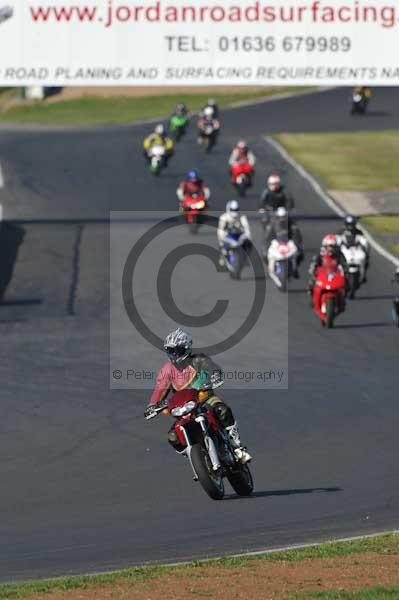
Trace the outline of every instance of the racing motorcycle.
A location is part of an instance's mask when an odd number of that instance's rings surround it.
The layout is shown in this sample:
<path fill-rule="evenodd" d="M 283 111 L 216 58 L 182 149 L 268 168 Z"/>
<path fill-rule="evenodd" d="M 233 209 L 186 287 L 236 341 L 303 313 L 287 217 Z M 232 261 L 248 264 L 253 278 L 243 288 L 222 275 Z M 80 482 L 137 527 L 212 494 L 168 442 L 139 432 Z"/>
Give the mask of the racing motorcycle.
<path fill-rule="evenodd" d="M 298 248 L 294 241 L 288 238 L 286 234 L 278 236 L 278 239 L 273 239 L 268 249 L 267 258 L 268 271 L 269 275 L 281 292 L 286 292 L 289 279 L 297 272 L 298 266 Z"/>
<path fill-rule="evenodd" d="M 367 107 L 368 103 L 368 99 L 365 95 L 365 94 L 355 91 L 352 94 L 352 102 L 351 113 L 352 115 L 357 114 L 365 114 Z"/>
<path fill-rule="evenodd" d="M 168 414 L 175 418 L 174 430 L 182 449 L 180 453 L 187 458 L 192 469 L 194 481 L 199 481 L 202 487 L 209 497 L 215 500 L 223 499 L 225 493 L 224 478 L 227 478 L 236 493 L 241 496 L 248 496 L 252 493 L 254 488 L 252 476 L 248 465 L 240 462 L 235 455 L 233 446 L 228 434 L 221 426 L 210 408 L 204 403 L 208 397 L 208 392 L 191 389 L 186 389 L 174 393 L 167 402 L 163 401 L 149 408 L 145 413 L 146 419 L 151 419 L 161 412 Z"/>
<path fill-rule="evenodd" d="M 204 148 L 206 153 L 212 152 L 211 151 L 216 142 L 220 129 L 220 124 L 218 120 L 214 119 L 205 119 L 201 118 L 198 122 L 198 141 Z"/>
<path fill-rule="evenodd" d="M 254 172 L 253 166 L 247 161 L 243 160 L 237 162 L 232 165 L 231 170 L 232 185 L 236 187 L 240 197 L 244 197 L 247 189 L 251 186 L 252 182 L 253 170 Z"/>
<path fill-rule="evenodd" d="M 153 175 L 158 176 L 166 164 L 166 150 L 165 146 L 161 145 L 154 145 L 149 148 L 147 153 L 149 160 L 150 171 Z"/>
<path fill-rule="evenodd" d="M 329 256 L 325 256 L 321 266 L 317 267 L 315 277 L 315 282 L 312 292 L 312 303 L 314 311 L 319 318 L 322 326 L 326 326 L 329 329 L 333 327 L 335 318 L 345 310 L 345 287 L 346 283 L 345 276 L 342 266 L 338 265 L 337 260 Z"/>
<path fill-rule="evenodd" d="M 204 222 L 205 212 L 207 208 L 207 201 L 203 193 L 192 192 L 185 195 L 181 205 L 181 211 L 184 216 L 186 222 L 189 226 L 190 232 L 194 234 L 198 233 L 199 226 Z"/>
<path fill-rule="evenodd" d="M 232 279 L 240 280 L 241 272 L 247 261 L 247 254 L 244 245 L 248 239 L 246 233 L 241 230 L 230 230 L 227 234 L 224 240 L 222 252 L 225 266 L 229 272 Z"/>
<path fill-rule="evenodd" d="M 172 115 L 169 124 L 169 130 L 176 142 L 179 142 L 182 137 L 185 133 L 187 127 L 189 123 L 189 119 L 187 115 Z"/>
<path fill-rule="evenodd" d="M 348 284 L 349 290 L 348 294 L 351 299 L 355 298 L 356 291 L 359 289 L 360 285 L 364 282 L 366 274 L 366 267 L 367 255 L 362 245 L 353 238 L 342 241 L 340 249 L 345 258 L 348 265 L 349 274 L 348 279 Z"/>

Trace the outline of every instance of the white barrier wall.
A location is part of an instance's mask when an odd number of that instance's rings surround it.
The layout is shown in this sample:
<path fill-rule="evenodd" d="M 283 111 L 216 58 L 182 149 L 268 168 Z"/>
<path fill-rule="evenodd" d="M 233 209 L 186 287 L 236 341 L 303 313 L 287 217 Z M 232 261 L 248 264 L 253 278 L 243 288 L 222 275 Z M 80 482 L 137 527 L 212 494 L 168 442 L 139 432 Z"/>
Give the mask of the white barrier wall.
<path fill-rule="evenodd" d="M 77 0 L 6 0 L 7 4 L 0 7 L 0 85 L 42 85 L 51 86 L 78 85 L 168 85 L 244 84 L 252 85 L 376 84 L 395 85 L 399 83 L 398 42 L 399 6 L 396 0 Z"/>

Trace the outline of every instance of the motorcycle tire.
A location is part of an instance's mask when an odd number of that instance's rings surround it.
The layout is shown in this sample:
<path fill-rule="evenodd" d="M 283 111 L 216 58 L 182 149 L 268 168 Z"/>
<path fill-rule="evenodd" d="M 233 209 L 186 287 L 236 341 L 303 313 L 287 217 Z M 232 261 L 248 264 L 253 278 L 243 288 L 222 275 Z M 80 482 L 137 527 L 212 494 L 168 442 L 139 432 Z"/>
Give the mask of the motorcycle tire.
<path fill-rule="evenodd" d="M 191 234 L 195 235 L 198 233 L 199 225 L 198 221 L 196 220 L 194 220 L 194 221 L 190 223 L 189 229 Z"/>
<path fill-rule="evenodd" d="M 235 280 L 239 280 L 241 275 L 242 266 L 241 261 L 239 254 L 237 254 L 236 257 L 236 261 L 233 266 L 229 268 L 231 278 Z"/>
<path fill-rule="evenodd" d="M 355 298 L 356 290 L 358 289 L 359 285 L 359 278 L 358 273 L 350 273 L 349 276 L 349 296 L 350 300 Z"/>
<path fill-rule="evenodd" d="M 279 278 L 280 280 L 281 285 L 279 289 L 282 293 L 286 293 L 287 292 L 288 278 L 288 265 L 287 261 L 285 261 L 281 263 L 281 273 Z"/>
<path fill-rule="evenodd" d="M 222 476 L 213 472 L 211 462 L 205 449 L 201 444 L 197 443 L 192 446 L 191 451 L 191 460 L 201 486 L 210 498 L 216 500 L 221 500 L 224 496 L 224 485 Z"/>
<path fill-rule="evenodd" d="M 241 198 L 245 197 L 246 193 L 246 184 L 238 184 L 237 187 L 238 193 Z"/>
<path fill-rule="evenodd" d="M 227 478 L 230 484 L 236 493 L 241 496 L 247 496 L 251 495 L 254 489 L 254 485 L 252 475 L 247 464 L 241 465 L 239 469 L 232 470 L 227 474 Z"/>
<path fill-rule="evenodd" d="M 326 327 L 329 329 L 333 328 L 335 315 L 335 300 L 332 298 L 328 298 L 326 304 Z"/>

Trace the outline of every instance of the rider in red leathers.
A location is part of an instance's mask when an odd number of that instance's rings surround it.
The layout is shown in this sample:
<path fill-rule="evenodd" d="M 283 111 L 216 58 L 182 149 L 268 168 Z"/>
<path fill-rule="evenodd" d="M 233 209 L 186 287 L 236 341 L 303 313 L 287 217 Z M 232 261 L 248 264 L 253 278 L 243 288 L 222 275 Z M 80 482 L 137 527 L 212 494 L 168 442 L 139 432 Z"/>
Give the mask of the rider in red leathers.
<path fill-rule="evenodd" d="M 194 194 L 203 195 L 205 200 L 208 201 L 210 197 L 210 191 L 209 187 L 205 185 L 203 179 L 201 179 L 197 170 L 190 170 L 187 175 L 184 181 L 181 182 L 176 192 L 178 198 L 180 203 L 180 208 L 181 208 L 184 197 L 189 194 Z"/>

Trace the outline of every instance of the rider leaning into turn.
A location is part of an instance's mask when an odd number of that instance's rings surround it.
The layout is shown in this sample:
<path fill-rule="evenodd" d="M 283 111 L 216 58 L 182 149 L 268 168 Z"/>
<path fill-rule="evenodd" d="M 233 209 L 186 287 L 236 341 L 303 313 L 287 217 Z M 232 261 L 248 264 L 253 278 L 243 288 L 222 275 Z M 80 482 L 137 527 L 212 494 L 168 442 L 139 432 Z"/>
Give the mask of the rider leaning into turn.
<path fill-rule="evenodd" d="M 231 408 L 214 393 L 215 389 L 223 384 L 221 369 L 206 355 L 192 353 L 192 337 L 179 328 L 167 336 L 164 343 L 164 348 L 169 360 L 158 372 L 155 388 L 152 394 L 149 406 L 145 414 L 151 413 L 153 407 L 164 400 L 170 391 L 178 391 L 186 389 L 206 390 L 202 402 L 210 408 L 221 425 L 228 433 L 238 459 L 245 463 L 251 460 L 251 456 L 241 442 L 236 421 Z M 182 450 L 173 427 L 168 432 L 168 441 L 178 453 Z"/>
<path fill-rule="evenodd" d="M 208 201 L 210 197 L 210 190 L 208 186 L 206 186 L 203 180 L 196 169 L 193 169 L 188 172 L 186 177 L 184 181 L 182 181 L 176 191 L 176 193 L 181 205 L 184 199 L 185 195 L 190 194 L 196 194 L 203 195 L 206 201 Z"/>
<path fill-rule="evenodd" d="M 337 236 L 334 234 L 327 234 L 323 239 L 319 254 L 313 256 L 312 260 L 309 267 L 309 279 L 308 286 L 309 292 L 312 292 L 315 282 L 316 270 L 322 263 L 323 256 L 327 255 L 336 259 L 338 265 L 340 265 L 343 269 L 346 281 L 346 286 L 348 286 L 348 276 L 349 274 L 347 262 L 339 247 Z"/>
<path fill-rule="evenodd" d="M 146 137 L 143 143 L 144 153 L 146 158 L 149 159 L 152 146 L 164 146 L 166 151 L 166 158 L 168 159 L 172 156 L 174 147 L 173 140 L 169 137 L 166 134 L 165 128 L 163 124 L 158 124 L 150 135 Z"/>

